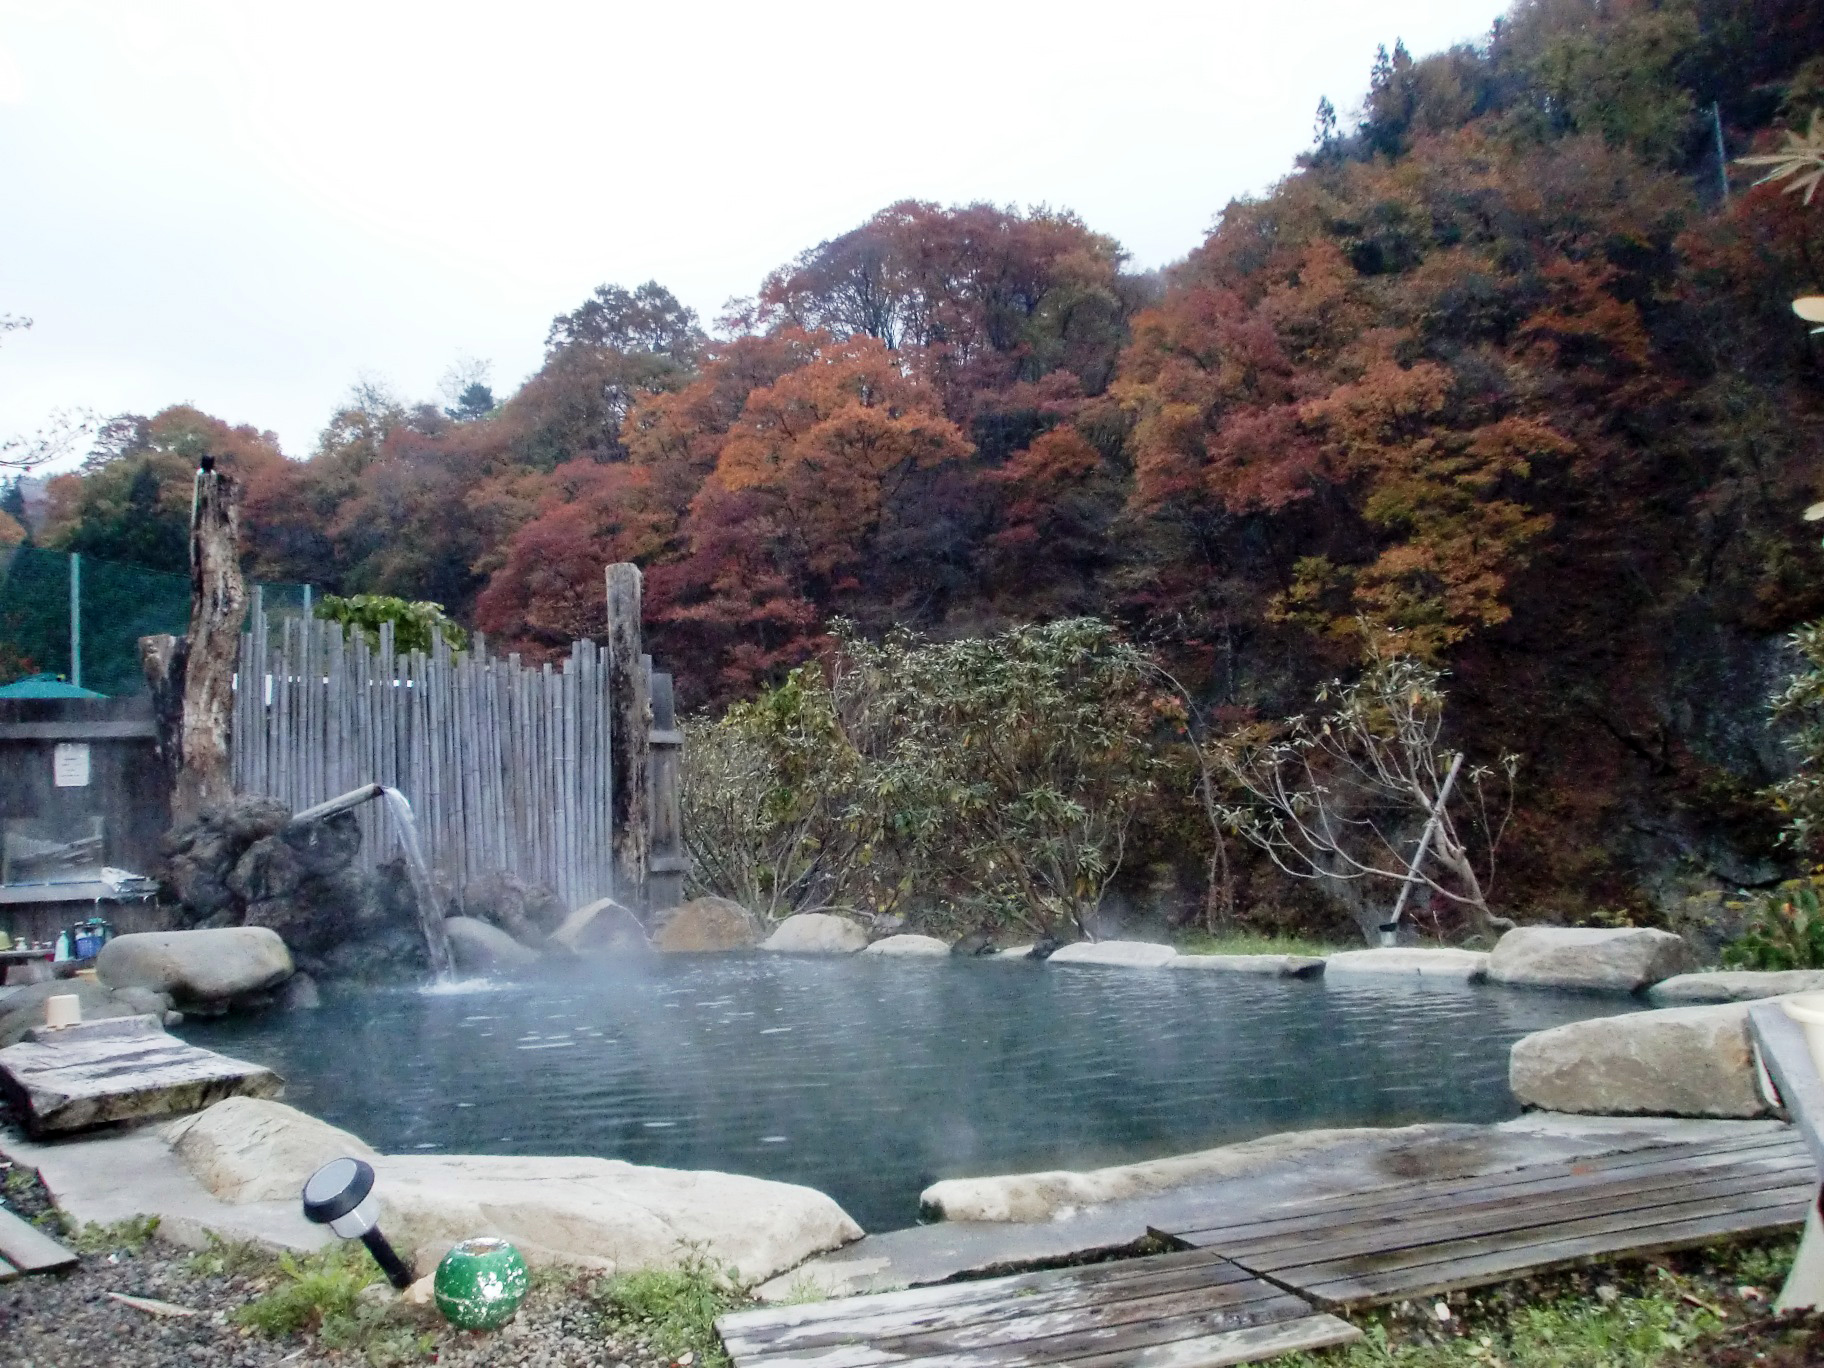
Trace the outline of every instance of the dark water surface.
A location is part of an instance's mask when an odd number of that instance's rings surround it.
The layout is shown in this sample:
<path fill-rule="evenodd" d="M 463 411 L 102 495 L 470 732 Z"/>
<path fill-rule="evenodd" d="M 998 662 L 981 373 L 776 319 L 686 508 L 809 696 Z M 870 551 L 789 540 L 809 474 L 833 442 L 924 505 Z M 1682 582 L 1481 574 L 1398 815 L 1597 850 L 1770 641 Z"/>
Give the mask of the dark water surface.
<path fill-rule="evenodd" d="M 831 1194 L 871 1231 L 912 1223 L 920 1189 L 939 1178 L 1132 1161 L 1303 1127 L 1501 1119 L 1519 1112 L 1506 1087 L 1508 1046 L 1523 1033 L 1632 1008 L 1629 1000 L 1364 976 L 1311 982 L 1200 972 L 867 957 L 663 956 L 645 973 L 579 970 L 534 983 L 456 991 L 328 991 L 320 1011 L 187 1024 L 179 1030 L 193 1042 L 275 1067 L 287 1080 L 286 1100 L 356 1133 L 383 1152 L 582 1153 L 679 1168 L 711 1168 L 808 1184 Z"/>

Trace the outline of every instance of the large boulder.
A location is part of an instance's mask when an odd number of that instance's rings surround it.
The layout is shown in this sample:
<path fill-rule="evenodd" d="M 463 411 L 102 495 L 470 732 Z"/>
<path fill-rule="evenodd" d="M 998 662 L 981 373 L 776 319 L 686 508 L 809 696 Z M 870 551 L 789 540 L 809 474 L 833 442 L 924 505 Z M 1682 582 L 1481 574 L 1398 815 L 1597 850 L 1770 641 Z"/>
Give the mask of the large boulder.
<path fill-rule="evenodd" d="M 1482 979 L 1487 972 L 1489 957 L 1487 953 L 1447 947 L 1387 947 L 1339 952 L 1325 957 L 1324 976 L 1328 979 L 1340 976 L 1373 974 L 1443 978 L 1474 982 Z"/>
<path fill-rule="evenodd" d="M 644 928 L 636 914 L 612 898 L 604 896 L 578 908 L 550 933 L 549 943 L 571 953 L 621 955 L 645 953 L 652 949 Z"/>
<path fill-rule="evenodd" d="M 650 934 L 653 949 L 669 953 L 703 953 L 736 951 L 754 948 L 762 940 L 762 930 L 757 918 L 738 903 L 723 897 L 706 896 L 694 899 L 656 915 Z"/>
<path fill-rule="evenodd" d="M 374 1161 L 378 1154 L 357 1136 L 279 1102 L 249 1097 L 227 1099 L 165 1128 L 164 1138 L 187 1168 L 214 1196 L 231 1203 L 296 1200 L 306 1177 L 323 1164 L 342 1156 Z"/>
<path fill-rule="evenodd" d="M 500 972 L 513 972 L 537 961 L 541 956 L 495 926 L 469 917 L 445 918 L 444 926 L 457 968 L 462 972 L 485 975 Z"/>
<path fill-rule="evenodd" d="M 896 934 L 867 944 L 863 953 L 890 957 L 949 956 L 951 952 L 950 945 L 937 938 L 916 934 Z"/>
<path fill-rule="evenodd" d="M 1719 972 L 1680 974 L 1662 981 L 1647 990 L 1648 1001 L 1660 1007 L 1741 1002 L 1791 994 L 1824 991 L 1824 971 L 1755 972 L 1751 971 L 1723 971 Z"/>
<path fill-rule="evenodd" d="M 673 1266 L 697 1248 L 717 1266 L 732 1266 L 743 1282 L 759 1281 L 860 1237 L 862 1231 L 830 1197 L 806 1187 L 716 1172 L 667 1170 L 596 1158 L 488 1156 L 374 1156 L 359 1141 L 289 1107 L 269 1103 L 253 1106 L 220 1104 L 178 1131 L 175 1151 L 199 1181 L 224 1200 L 250 1203 L 273 1193 L 295 1194 L 325 1153 L 359 1154 L 375 1166 L 382 1229 L 424 1269 L 434 1265 L 451 1244 L 482 1231 L 511 1240 L 533 1264 L 568 1264 L 613 1271 Z"/>
<path fill-rule="evenodd" d="M 1746 1003 L 1661 1009 L 1576 1022 L 1528 1035 L 1515 1043 L 1510 1054 L 1510 1088 L 1521 1103 L 1551 1111 L 1589 1114 L 1748 1118 L 1768 1115 L 1772 1109 L 1761 1094 L 1749 1032 Z"/>
<path fill-rule="evenodd" d="M 352 811 L 265 838 L 249 846 L 230 877 L 229 886 L 244 902 L 243 923 L 273 929 L 296 954 L 313 960 L 337 946 L 359 939 L 376 918 L 372 882 L 352 864 L 359 850 L 360 832 Z"/>
<path fill-rule="evenodd" d="M 146 1015 L 153 1016 L 162 1022 L 171 1012 L 172 1000 L 166 993 L 139 987 L 112 989 L 96 980 L 78 978 L 39 983 L 13 991 L 0 1000 L 0 1049 L 23 1040 L 26 1032 L 45 1023 L 47 998 L 71 994 L 78 998 L 83 1021 L 90 1021 Z"/>
<path fill-rule="evenodd" d="M 783 953 L 808 954 L 848 954 L 862 951 L 868 944 L 867 933 L 860 925 L 844 917 L 823 913 L 800 913 L 784 919 L 760 947 L 765 950 Z"/>
<path fill-rule="evenodd" d="M 245 926 L 182 931 L 123 934 L 107 942 L 96 959 L 98 979 L 109 988 L 143 988 L 169 995 L 179 1008 L 211 1008 L 274 988 L 294 972 L 294 964 L 284 941 L 270 928 Z"/>
<path fill-rule="evenodd" d="M 562 899 L 547 885 L 530 883 L 509 872 L 492 870 L 464 888 L 462 900 L 464 914 L 497 926 L 525 945 L 535 947 L 543 944 L 565 921 L 568 911 Z"/>
<path fill-rule="evenodd" d="M 164 881 L 181 905 L 190 924 L 238 922 L 242 902 L 229 885 L 229 878 L 244 853 L 252 844 L 279 831 L 289 820 L 290 810 L 276 799 L 248 795 L 205 806 L 194 819 L 173 828 L 160 843 L 164 862 Z"/>
<path fill-rule="evenodd" d="M 1683 938 L 1667 932 L 1644 928 L 1574 928 L 1538 926 L 1517 928 L 1503 935 L 1488 959 L 1489 981 L 1510 985 L 1634 992 L 1665 979 L 1697 969 L 1696 958 Z"/>
<path fill-rule="evenodd" d="M 1079 942 L 1063 946 L 1049 956 L 1047 963 L 1128 967 L 1160 967 L 1170 963 L 1177 956 L 1174 948 L 1168 945 L 1126 940 L 1106 940 L 1094 942 Z"/>

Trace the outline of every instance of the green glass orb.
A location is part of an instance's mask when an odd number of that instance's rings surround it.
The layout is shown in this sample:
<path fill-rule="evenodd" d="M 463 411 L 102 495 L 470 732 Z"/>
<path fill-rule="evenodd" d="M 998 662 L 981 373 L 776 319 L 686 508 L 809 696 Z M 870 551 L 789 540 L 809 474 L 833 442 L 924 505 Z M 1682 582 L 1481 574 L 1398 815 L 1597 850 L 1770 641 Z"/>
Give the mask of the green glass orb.
<path fill-rule="evenodd" d="M 519 1251 L 505 1240 L 484 1236 L 459 1242 L 443 1257 L 434 1274 L 433 1287 L 435 1302 L 447 1321 L 460 1328 L 473 1330 L 494 1329 L 510 1320 L 526 1296 L 529 1285 L 528 1269 Z"/>

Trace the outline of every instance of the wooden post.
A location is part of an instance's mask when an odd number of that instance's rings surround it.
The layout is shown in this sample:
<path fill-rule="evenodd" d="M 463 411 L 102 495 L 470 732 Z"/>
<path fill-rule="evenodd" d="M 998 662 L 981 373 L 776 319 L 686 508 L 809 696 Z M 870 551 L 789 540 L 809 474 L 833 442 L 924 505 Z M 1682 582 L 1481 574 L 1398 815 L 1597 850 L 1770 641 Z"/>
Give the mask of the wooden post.
<path fill-rule="evenodd" d="M 234 673 L 248 597 L 239 566 L 239 486 L 206 456 L 195 478 L 190 544 L 192 603 L 183 697 L 181 759 L 172 805 L 173 824 L 193 818 L 204 804 L 228 798 L 232 793 L 230 749 Z"/>
<path fill-rule="evenodd" d="M 636 565 L 624 563 L 607 566 L 608 684 L 610 715 L 610 782 L 615 894 L 626 906 L 643 908 L 650 842 L 649 790 L 651 712 L 642 643 L 642 574 Z"/>
<path fill-rule="evenodd" d="M 650 767 L 651 825 L 648 886 L 649 910 L 657 912 L 682 903 L 684 881 L 690 865 L 681 832 L 681 762 L 684 737 L 677 725 L 672 675 L 656 671 L 650 676 L 652 718 Z"/>

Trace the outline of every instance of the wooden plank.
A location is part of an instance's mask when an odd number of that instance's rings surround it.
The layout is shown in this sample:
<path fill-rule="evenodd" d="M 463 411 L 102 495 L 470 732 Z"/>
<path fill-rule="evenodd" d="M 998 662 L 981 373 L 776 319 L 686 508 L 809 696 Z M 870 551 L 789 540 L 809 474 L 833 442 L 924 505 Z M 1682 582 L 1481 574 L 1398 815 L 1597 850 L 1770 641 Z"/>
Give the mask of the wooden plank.
<path fill-rule="evenodd" d="M 718 1328 L 734 1325 L 743 1335 L 768 1326 L 786 1328 L 851 1317 L 863 1302 L 876 1311 L 923 1308 L 974 1301 L 994 1301 L 1011 1295 L 1024 1296 L 1057 1285 L 1091 1286 L 1160 1275 L 1184 1268 L 1223 1269 L 1230 1262 L 1211 1250 L 1192 1250 L 1145 1257 L 915 1288 L 857 1298 L 838 1298 L 793 1305 L 778 1305 L 729 1313 L 717 1321 Z"/>
<path fill-rule="evenodd" d="M 1722 1239 L 1782 1233 L 1802 1225 L 1810 1194 L 1798 1204 L 1730 1211 L 1725 1214 L 1685 1219 L 1636 1230 L 1496 1248 L 1478 1253 L 1456 1253 L 1426 1263 L 1337 1273 L 1322 1281 L 1297 1273 L 1298 1291 L 1323 1306 L 1342 1309 L 1438 1294 L 1620 1258 L 1638 1259 L 1706 1245 Z"/>
<path fill-rule="evenodd" d="M 908 1301 L 891 1294 L 847 1298 L 816 1304 L 836 1313 L 817 1317 L 768 1316 L 768 1312 L 737 1312 L 718 1322 L 723 1341 L 732 1353 L 768 1353 L 851 1340 L 861 1333 L 871 1337 L 920 1333 L 1008 1319 L 1028 1311 L 1036 1315 L 1142 1301 L 1189 1292 L 1225 1290 L 1230 1299 L 1255 1291 L 1275 1291 L 1227 1259 L 1215 1258 L 1196 1263 L 1135 1270 L 1129 1278 L 1088 1280 L 1057 1275 L 1075 1270 L 1055 1270 L 1049 1280 L 1042 1274 L 1012 1286 L 1004 1277 L 918 1289 L 929 1295 Z M 1124 1264 L 1151 1265 L 1151 1258 L 1120 1261 Z"/>
<path fill-rule="evenodd" d="M 1360 1329 L 1330 1314 L 1315 1314 L 1276 1324 L 1257 1326 L 1116 1355 L 1094 1355 L 1072 1360 L 1072 1368 L 1219 1368 L 1271 1359 L 1296 1352 L 1346 1346 L 1363 1338 Z"/>
<path fill-rule="evenodd" d="M 0 1207 L 0 1260 L 20 1273 L 53 1272 L 75 1267 L 79 1261 L 78 1256 L 10 1211 Z"/>
<path fill-rule="evenodd" d="M 918 1359 L 874 1357 L 866 1361 L 918 1364 L 920 1368 L 1021 1368 L 1025 1365 L 1067 1362 L 1074 1368 L 1220 1368 L 1274 1358 L 1293 1352 L 1346 1345 L 1361 1339 L 1361 1331 L 1334 1316 L 1319 1314 L 1279 1322 L 1060 1360 L 1035 1352 L 982 1351 L 932 1355 Z M 821 1356 L 801 1359 L 737 1360 L 739 1368 L 755 1364 L 823 1363 Z"/>
<path fill-rule="evenodd" d="M 860 1338 L 849 1342 L 739 1358 L 741 1366 L 815 1363 L 818 1368 L 867 1368 L 881 1364 L 962 1365 L 978 1366 L 1063 1363 L 1093 1355 L 1102 1358 L 1299 1319 L 1312 1314 L 1308 1303 L 1272 1290 L 1259 1304 L 1099 1325 L 1088 1312 L 1016 1318 L 990 1325 L 895 1338 Z"/>
<path fill-rule="evenodd" d="M 1624 1171 L 1625 1177 L 1578 1175 L 1562 1176 L 1552 1182 L 1496 1189 L 1474 1201 L 1470 1193 L 1415 1197 L 1396 1189 L 1372 1206 L 1341 1209 L 1333 1213 L 1313 1209 L 1290 1218 L 1254 1221 L 1216 1230 L 1195 1232 L 1195 1243 L 1244 1244 L 1251 1248 L 1272 1248 L 1276 1241 L 1296 1242 L 1314 1231 L 1331 1242 L 1363 1228 L 1424 1227 L 1428 1218 L 1463 1224 L 1485 1214 L 1493 1219 L 1629 1200 L 1651 1205 L 1669 1192 L 1677 1195 L 1701 1184 L 1747 1180 L 1769 1186 L 1804 1183 L 1814 1171 L 1808 1156 L 1797 1146 L 1794 1151 L 1746 1161 L 1736 1157 L 1715 1157 L 1708 1163 Z"/>
<path fill-rule="evenodd" d="M 1467 1211 L 1427 1213 L 1410 1220 L 1396 1218 L 1326 1229 L 1317 1226 L 1255 1240 L 1223 1241 L 1217 1246 L 1227 1257 L 1291 1262 L 1319 1250 L 1330 1261 L 1393 1250 L 1412 1249 L 1435 1243 L 1457 1243 L 1467 1237 L 1539 1229 L 1553 1229 L 1578 1221 L 1625 1217 L 1634 1212 L 1649 1218 L 1671 1206 L 1779 1191 L 1808 1191 L 1814 1182 L 1808 1160 L 1801 1167 L 1779 1173 L 1729 1171 L 1706 1180 L 1681 1185 L 1671 1181 L 1651 1191 L 1617 1194 L 1578 1192 L 1547 1201 L 1500 1203 Z"/>
<path fill-rule="evenodd" d="M 0 723 L 0 741 L 110 740 L 156 739 L 158 735 L 156 722 L 150 718 L 139 719 L 83 720 Z"/>
<path fill-rule="evenodd" d="M 1131 1336 L 1177 1338 L 1298 1317 L 1311 1313 L 1310 1304 L 1255 1277 L 1243 1276 L 1239 1281 L 1131 1300 L 1087 1300 L 1078 1304 L 1038 1306 L 1033 1298 L 1010 1297 L 949 1315 L 934 1311 L 918 1318 L 901 1312 L 894 1318 L 860 1317 L 766 1344 L 758 1353 L 767 1359 L 816 1351 L 824 1368 L 843 1368 L 854 1346 L 918 1357 L 926 1346 L 936 1345 L 944 1352 L 1005 1348 L 1092 1334 L 1101 1339 L 1115 1330 Z M 731 1355 L 740 1352 L 739 1346 L 724 1339 Z"/>
<path fill-rule="evenodd" d="M 1324 1306 L 1337 1307 L 1390 1298 L 1414 1296 L 1534 1274 L 1603 1257 L 1647 1255 L 1707 1243 L 1721 1236 L 1779 1232 L 1801 1225 L 1810 1202 L 1811 1188 L 1784 1188 L 1773 1192 L 1664 1206 L 1649 1213 L 1635 1212 L 1505 1232 L 1344 1259 L 1297 1262 L 1269 1256 L 1258 1260 L 1242 1255 L 1234 1261 L 1295 1290 Z"/>
<path fill-rule="evenodd" d="M 1252 1226 L 1296 1223 L 1311 1216 L 1334 1222 L 1353 1212 L 1371 1210 L 1387 1203 L 1447 1202 L 1464 1195 L 1521 1197 L 1529 1192 L 1581 1183 L 1596 1185 L 1635 1173 L 1663 1171 L 1683 1172 L 1764 1158 L 1786 1159 L 1803 1151 L 1796 1132 L 1786 1129 L 1706 1143 L 1655 1146 L 1558 1163 L 1524 1166 L 1494 1174 L 1396 1184 L 1359 1193 L 1289 1203 L 1241 1223 L 1212 1221 L 1209 1207 L 1196 1207 L 1170 1226 L 1160 1225 L 1160 1231 L 1194 1244 L 1209 1230 L 1236 1232 Z"/>
<path fill-rule="evenodd" d="M 4 1283 L 20 1276 L 20 1271 L 4 1259 L 0 1257 L 0 1283 Z"/>

